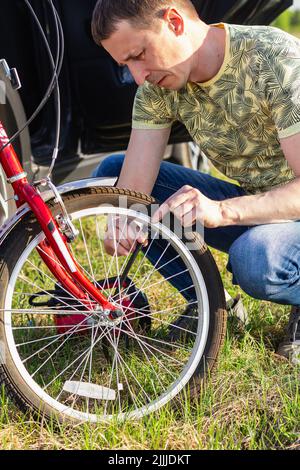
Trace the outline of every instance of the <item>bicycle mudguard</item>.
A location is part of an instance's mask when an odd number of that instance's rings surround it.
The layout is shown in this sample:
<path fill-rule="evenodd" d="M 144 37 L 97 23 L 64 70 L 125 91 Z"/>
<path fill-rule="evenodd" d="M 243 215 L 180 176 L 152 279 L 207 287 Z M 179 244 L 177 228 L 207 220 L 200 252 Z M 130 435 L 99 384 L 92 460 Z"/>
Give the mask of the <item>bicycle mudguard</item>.
<path fill-rule="evenodd" d="M 66 194 L 74 191 L 86 189 L 94 187 L 109 186 L 114 186 L 118 178 L 105 178 L 89 178 L 71 182 L 66 183 L 63 185 L 57 187 L 58 192 L 61 194 Z M 28 204 L 26 203 L 17 210 L 15 214 L 4 223 L 0 229 L 0 246 L 4 241 L 15 226 L 30 210 Z M 54 198 L 54 193 L 50 190 L 40 193 L 44 201 L 47 202 Z"/>

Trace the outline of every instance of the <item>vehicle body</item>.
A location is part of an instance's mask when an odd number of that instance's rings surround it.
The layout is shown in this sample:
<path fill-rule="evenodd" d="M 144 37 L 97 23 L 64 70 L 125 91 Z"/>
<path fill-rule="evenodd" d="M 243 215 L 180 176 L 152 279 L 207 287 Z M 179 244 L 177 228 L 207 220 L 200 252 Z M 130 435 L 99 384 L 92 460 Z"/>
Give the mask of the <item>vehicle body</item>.
<path fill-rule="evenodd" d="M 59 13 L 64 30 L 66 53 L 60 80 L 62 103 L 62 118 L 60 150 L 54 173 L 54 182 L 59 183 L 89 177 L 93 169 L 108 154 L 126 150 L 131 129 L 131 114 L 133 101 L 137 87 L 127 68 L 120 68 L 106 52 L 94 43 L 90 31 L 91 16 L 96 0 L 53 0 Z M 29 14 L 25 4 L 22 0 L 1 0 L 0 35 L 0 58 L 5 58 L 11 67 L 17 67 L 22 84 L 20 95 L 12 91 L 1 69 L 0 82 L 6 86 L 6 103 L 2 106 L 0 98 L 0 119 L 8 130 L 9 136 L 13 134 L 36 108 L 49 83 L 51 73 L 48 56 L 39 37 L 39 33 Z M 229 0 L 217 1 L 193 0 L 201 17 L 208 23 L 221 21 L 240 24 L 268 24 L 293 3 L 292 0 Z M 32 124 L 29 131 L 25 130 L 15 147 L 23 166 L 31 178 L 44 176 L 50 164 L 55 134 L 54 124 L 55 118 L 54 100 L 51 100 Z M 198 168 L 201 161 L 201 152 L 190 144 L 191 138 L 183 125 L 175 122 L 165 157 L 187 166 Z M 55 33 L 47 3 L 39 0 L 32 0 L 32 4 L 43 25 L 47 26 L 49 43 L 55 48 Z M 0 171 L 0 223 L 13 211 L 13 204 L 6 202 L 10 195 L 5 179 Z"/>

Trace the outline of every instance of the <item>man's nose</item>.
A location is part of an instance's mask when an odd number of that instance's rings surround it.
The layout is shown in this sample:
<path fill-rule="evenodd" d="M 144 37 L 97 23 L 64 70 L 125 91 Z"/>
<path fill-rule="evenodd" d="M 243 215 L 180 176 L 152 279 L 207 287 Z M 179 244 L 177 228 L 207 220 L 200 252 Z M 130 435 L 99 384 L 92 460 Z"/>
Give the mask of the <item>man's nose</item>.
<path fill-rule="evenodd" d="M 138 63 L 136 64 L 132 64 L 128 65 L 130 71 L 135 81 L 139 86 L 144 84 L 145 81 L 150 74 L 146 69 L 142 63 Z"/>

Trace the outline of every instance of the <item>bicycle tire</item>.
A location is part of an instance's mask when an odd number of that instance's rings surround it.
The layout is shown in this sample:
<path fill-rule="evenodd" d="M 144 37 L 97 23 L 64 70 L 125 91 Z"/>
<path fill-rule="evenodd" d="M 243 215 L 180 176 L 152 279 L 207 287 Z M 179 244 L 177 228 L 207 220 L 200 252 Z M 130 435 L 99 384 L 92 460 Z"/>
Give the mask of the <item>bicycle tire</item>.
<path fill-rule="evenodd" d="M 8 395 L 13 399 L 22 410 L 30 410 L 38 417 L 42 416 L 47 419 L 54 418 L 61 422 L 66 422 L 78 423 L 81 419 L 58 412 L 57 408 L 44 401 L 28 384 L 24 379 L 11 354 L 6 326 L 4 319 L 5 311 L 5 304 L 11 280 L 11 275 L 26 247 L 28 247 L 41 231 L 39 226 L 33 215 L 30 213 L 18 223 L 9 235 L 1 247 L 0 266 L 0 344 L 4 352 L 0 367 L 0 383 L 4 384 Z M 193 252 L 193 258 L 200 270 L 205 283 L 209 302 L 209 323 L 206 343 L 201 359 L 188 383 L 191 396 L 196 396 L 199 391 L 200 385 L 207 372 L 212 370 L 216 363 L 225 335 L 227 314 L 225 305 L 224 291 L 220 275 L 214 260 L 208 248 L 199 234 L 193 233 L 193 242 L 198 247 Z M 152 198 L 137 192 L 110 187 L 100 187 L 73 192 L 64 196 L 64 201 L 70 214 L 98 207 L 102 205 L 109 205 L 117 207 L 120 196 L 127 196 L 130 204 L 143 204 L 147 206 L 154 202 Z M 49 201 L 49 207 L 55 216 L 59 210 L 54 201 Z M 100 420 L 107 419 L 102 416 Z"/>

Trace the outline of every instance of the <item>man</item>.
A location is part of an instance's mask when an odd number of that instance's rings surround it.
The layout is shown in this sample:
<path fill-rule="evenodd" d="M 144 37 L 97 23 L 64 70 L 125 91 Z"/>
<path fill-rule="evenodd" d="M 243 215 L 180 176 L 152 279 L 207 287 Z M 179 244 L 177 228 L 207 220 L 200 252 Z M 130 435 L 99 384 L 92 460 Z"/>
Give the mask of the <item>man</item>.
<path fill-rule="evenodd" d="M 279 352 L 300 363 L 300 340 L 300 262 L 300 41 L 273 27 L 220 24 L 208 25 L 201 21 L 192 3 L 188 0 L 99 0 L 95 8 L 92 25 L 93 38 L 121 65 L 127 65 L 139 88 L 134 103 L 132 132 L 125 159 L 121 156 L 110 156 L 98 168 L 94 176 L 118 176 L 118 186 L 151 194 L 163 203 L 153 217 L 155 223 L 169 211 L 173 211 L 182 222 L 201 220 L 205 227 L 205 241 L 211 246 L 229 254 L 228 268 L 233 274 L 233 281 L 252 297 L 293 306 L 286 338 Z M 240 186 L 219 180 L 208 175 L 161 161 L 169 138 L 172 122 L 180 120 L 214 165 L 227 176 L 237 181 Z M 132 239 L 120 242 L 118 254 L 127 255 Z M 112 252 L 113 241 L 108 238 L 105 243 L 107 252 Z"/>

